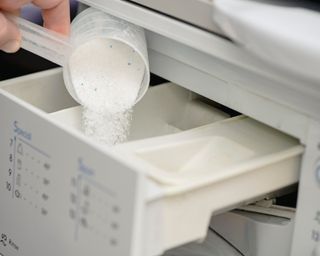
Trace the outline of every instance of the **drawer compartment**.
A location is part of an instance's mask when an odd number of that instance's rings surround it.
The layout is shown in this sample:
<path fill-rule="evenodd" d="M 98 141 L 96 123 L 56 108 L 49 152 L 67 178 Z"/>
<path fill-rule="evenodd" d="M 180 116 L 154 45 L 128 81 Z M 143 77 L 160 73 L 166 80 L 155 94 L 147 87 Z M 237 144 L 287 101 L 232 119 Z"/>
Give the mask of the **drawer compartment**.
<path fill-rule="evenodd" d="M 159 182 L 165 184 L 194 184 L 200 181 L 206 183 L 232 178 L 234 176 L 242 175 L 255 169 L 293 157 L 302 153 L 302 148 L 295 139 L 262 124 L 245 116 L 238 116 L 171 135 L 123 144 L 116 147 L 127 151 L 135 157 L 147 163 L 149 167 L 147 172 L 152 177 Z"/>
<path fill-rule="evenodd" d="M 112 147 L 101 145 L 84 136 L 81 131 L 81 108 L 70 97 L 63 87 L 60 69 L 2 82 L 0 92 L 3 108 L 8 108 L 1 115 L 1 135 L 4 139 L 12 133 L 12 123 L 17 117 L 24 130 L 31 132 L 35 143 L 42 148 L 51 156 L 53 163 L 52 179 L 56 181 L 57 187 L 52 186 L 52 196 L 57 198 L 55 203 L 51 205 L 56 214 L 51 214 L 53 244 L 65 244 L 59 235 L 65 231 L 54 228 L 65 227 L 60 223 L 67 222 L 63 207 L 69 205 L 69 199 L 64 196 L 70 185 L 68 181 L 79 171 L 70 159 L 78 159 L 79 155 L 86 159 L 85 166 L 80 158 L 81 171 L 86 174 L 96 170 L 99 175 L 91 184 L 99 183 L 100 187 L 112 187 L 114 194 L 122 195 L 121 203 L 128 212 L 122 214 L 122 221 L 131 225 L 130 238 L 125 238 L 133 243 L 141 242 L 139 251 L 145 256 L 157 255 L 170 248 L 205 237 L 211 215 L 220 213 L 274 194 L 298 181 L 301 158 L 304 149 L 297 140 L 246 116 L 232 117 L 216 108 L 214 102 L 210 102 L 184 88 L 170 83 L 150 88 L 145 97 L 135 106 L 131 134 L 128 142 Z M 84 248 L 89 250 L 105 244 L 95 242 L 96 238 L 90 233 L 85 233 L 82 240 Z M 23 225 L 36 225 L 37 221 L 31 212 Z M 6 159 L 10 149 L 3 149 L 0 153 L 0 159 Z M 20 212 L 8 202 L 7 207 L 13 207 L 10 212 Z M 93 244 L 85 244 L 88 238 Z M 32 253 L 41 255 L 40 250 Z M 117 184 L 112 177 L 117 177 Z M 99 220 L 91 216 L 95 222 Z"/>
<path fill-rule="evenodd" d="M 184 243 L 205 237 L 209 221 L 212 214 L 216 214 L 269 197 L 277 196 L 281 189 L 286 188 L 298 181 L 301 158 L 304 148 L 294 139 L 245 116 L 238 116 L 186 131 L 171 135 L 131 142 L 117 146 L 130 160 L 144 163 L 141 167 L 152 181 L 159 187 L 160 192 L 156 193 L 151 188 L 147 205 L 152 217 L 161 209 L 162 239 L 164 248 L 168 249 Z M 145 227 L 149 227 L 147 234 L 151 234 L 155 223 L 153 218 Z"/>
<path fill-rule="evenodd" d="M 210 105 L 197 95 L 181 87 L 171 83 L 167 83 L 150 88 L 142 100 L 135 105 L 133 111 L 133 118 L 129 137 L 129 141 L 142 139 L 170 134 L 176 133 L 225 119 L 229 117 L 229 115 Z M 50 113 L 50 117 L 62 124 L 73 127 L 77 130 L 81 131 L 81 116 L 82 106 L 77 106 Z"/>

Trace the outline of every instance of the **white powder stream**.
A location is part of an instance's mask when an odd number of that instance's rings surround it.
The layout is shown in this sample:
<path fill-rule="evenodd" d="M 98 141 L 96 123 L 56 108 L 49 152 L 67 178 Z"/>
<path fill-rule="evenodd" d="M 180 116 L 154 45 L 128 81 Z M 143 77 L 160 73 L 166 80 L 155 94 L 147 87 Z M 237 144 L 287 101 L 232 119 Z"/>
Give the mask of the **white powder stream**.
<path fill-rule="evenodd" d="M 108 39 L 94 39 L 78 47 L 71 57 L 69 63 L 71 79 L 77 96 L 83 107 L 82 120 L 82 127 L 85 134 L 105 144 L 112 145 L 125 141 L 129 133 L 132 116 L 132 108 L 135 103 L 138 96 L 145 68 L 143 61 L 139 55 L 129 46 L 119 41 Z"/>

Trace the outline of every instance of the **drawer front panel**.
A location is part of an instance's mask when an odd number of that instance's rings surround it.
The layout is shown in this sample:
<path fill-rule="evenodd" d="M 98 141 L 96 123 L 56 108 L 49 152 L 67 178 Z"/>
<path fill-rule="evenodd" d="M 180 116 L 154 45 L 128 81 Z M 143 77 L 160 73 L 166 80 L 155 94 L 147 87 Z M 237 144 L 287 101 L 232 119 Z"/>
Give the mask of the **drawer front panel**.
<path fill-rule="evenodd" d="M 0 234 L 1 238 L 0 247 L 0 253 L 6 256 L 22 255 L 26 256 L 37 255 L 75 255 L 131 255 L 135 230 L 134 223 L 138 223 L 138 196 L 137 187 L 142 187 L 138 184 L 141 180 L 139 173 L 132 171 L 114 157 L 112 153 L 92 146 L 80 135 L 70 133 L 47 120 L 45 114 L 16 99 L 3 92 L 0 96 L 0 160 L 1 164 L 0 179 Z"/>

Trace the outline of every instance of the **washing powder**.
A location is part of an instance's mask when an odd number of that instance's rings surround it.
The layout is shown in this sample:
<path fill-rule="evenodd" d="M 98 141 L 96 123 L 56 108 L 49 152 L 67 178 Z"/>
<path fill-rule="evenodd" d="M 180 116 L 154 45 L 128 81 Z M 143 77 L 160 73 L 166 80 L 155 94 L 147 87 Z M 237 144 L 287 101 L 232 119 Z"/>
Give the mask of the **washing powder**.
<path fill-rule="evenodd" d="M 112 39 L 97 38 L 89 41 L 79 46 L 71 56 L 69 61 L 70 75 L 76 96 L 81 104 L 83 109 L 82 114 L 82 127 L 85 134 L 105 144 L 112 145 L 125 141 L 129 133 L 132 116 L 132 108 L 136 102 L 141 86 L 145 70 L 145 65 L 139 54 L 132 48 L 123 42 Z"/>

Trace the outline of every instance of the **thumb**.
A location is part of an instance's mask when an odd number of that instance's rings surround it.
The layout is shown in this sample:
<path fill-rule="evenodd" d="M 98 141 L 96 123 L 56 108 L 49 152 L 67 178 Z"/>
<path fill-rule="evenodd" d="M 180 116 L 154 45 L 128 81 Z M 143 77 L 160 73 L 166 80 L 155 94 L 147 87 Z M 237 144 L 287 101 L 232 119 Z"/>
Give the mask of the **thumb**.
<path fill-rule="evenodd" d="M 20 34 L 19 30 L 15 24 L 13 22 L 6 18 L 4 14 L 0 12 L 0 49 L 8 53 L 12 53 L 17 51 L 20 47 Z"/>

